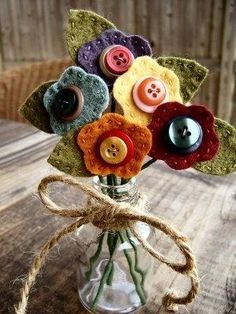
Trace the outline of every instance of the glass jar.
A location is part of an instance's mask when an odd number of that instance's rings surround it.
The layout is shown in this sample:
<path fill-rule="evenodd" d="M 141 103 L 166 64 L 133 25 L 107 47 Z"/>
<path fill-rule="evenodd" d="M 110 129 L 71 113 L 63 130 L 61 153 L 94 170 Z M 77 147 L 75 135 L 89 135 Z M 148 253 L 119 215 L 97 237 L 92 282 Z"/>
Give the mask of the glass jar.
<path fill-rule="evenodd" d="M 110 314 L 111 313 L 133 313 L 142 307 L 147 301 L 152 284 L 153 272 L 153 259 L 143 248 L 130 230 L 112 231 L 102 230 L 89 223 L 76 232 L 76 236 L 79 252 L 77 272 L 78 292 L 81 303 L 92 313 Z M 110 196 L 118 202 L 126 202 L 135 207 L 140 205 L 141 198 L 137 188 L 136 179 L 132 178 L 128 183 L 114 186 L 101 183 L 98 177 L 95 177 L 93 182 L 95 188 L 101 192 Z M 144 223 L 138 222 L 135 227 L 150 244 L 154 245 L 154 230 Z M 142 210 L 147 211 L 147 204 L 142 202 Z"/>

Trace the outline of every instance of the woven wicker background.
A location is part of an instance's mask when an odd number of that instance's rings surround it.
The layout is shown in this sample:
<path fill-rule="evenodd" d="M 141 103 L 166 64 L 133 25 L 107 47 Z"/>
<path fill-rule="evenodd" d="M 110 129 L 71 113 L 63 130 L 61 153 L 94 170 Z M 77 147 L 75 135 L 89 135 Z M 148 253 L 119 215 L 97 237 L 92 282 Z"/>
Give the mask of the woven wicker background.
<path fill-rule="evenodd" d="M 19 73 L 15 76 L 15 69 L 9 73 L 9 69 L 29 63 L 38 61 L 66 57 L 67 53 L 65 48 L 63 35 L 69 8 L 91 9 L 110 19 L 121 29 L 128 32 L 141 34 L 151 41 L 156 55 L 174 55 L 194 58 L 209 68 L 211 72 L 195 101 L 201 101 L 205 103 L 219 116 L 236 124 L 236 111 L 234 95 L 236 47 L 235 43 L 236 1 L 232 0 L 63 0 L 0 0 L 0 70 L 8 70 L 6 74 L 0 72 L 0 117 L 17 119 L 16 113 L 17 101 L 11 103 L 11 108 L 7 110 L 4 101 L 9 93 L 15 92 L 15 98 L 21 101 L 30 90 L 47 76 L 43 71 L 49 63 L 33 68 L 25 74 L 25 67 L 21 70 L 23 79 L 19 82 Z M 50 69 L 53 79 L 63 67 L 59 67 L 57 62 L 55 72 L 51 62 Z M 27 81 L 32 83 L 24 86 L 24 93 L 20 90 L 23 84 L 27 84 Z M 68 65 L 68 61 L 61 64 Z M 20 93 L 18 99 L 16 93 Z"/>

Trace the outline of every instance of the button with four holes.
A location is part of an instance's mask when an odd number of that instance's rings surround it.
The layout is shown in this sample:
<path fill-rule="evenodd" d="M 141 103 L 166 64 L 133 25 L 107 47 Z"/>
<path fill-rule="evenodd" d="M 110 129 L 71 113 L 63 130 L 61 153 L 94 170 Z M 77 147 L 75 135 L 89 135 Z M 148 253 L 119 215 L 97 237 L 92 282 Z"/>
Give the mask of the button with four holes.
<path fill-rule="evenodd" d="M 167 95 L 166 88 L 163 82 L 159 79 L 158 79 L 151 77 L 147 77 L 139 80 L 134 85 L 132 94 L 135 105 L 144 112 L 153 113 L 157 107 L 159 105 L 165 101 L 167 101 Z"/>
<path fill-rule="evenodd" d="M 84 98 L 82 92 L 79 87 L 72 85 L 59 90 L 55 97 L 52 107 L 52 109 L 55 115 L 60 119 L 64 121 L 72 121 L 76 119 L 80 114 L 83 108 L 84 102 Z"/>
<path fill-rule="evenodd" d="M 99 137 L 97 145 L 98 151 L 100 156 L 106 163 L 114 165 L 123 165 L 130 161 L 133 158 L 134 154 L 134 145 L 132 139 L 124 132 L 120 130 L 112 130 L 104 133 Z"/>
<path fill-rule="evenodd" d="M 100 67 L 104 74 L 109 77 L 113 78 L 118 76 L 124 73 L 128 70 L 132 63 L 134 59 L 134 57 L 132 53 L 129 49 L 124 46 L 120 45 L 114 45 L 107 47 L 101 54 L 99 60 Z"/>
<path fill-rule="evenodd" d="M 183 153 L 190 153 L 198 149 L 202 142 L 203 134 L 201 126 L 197 121 L 189 117 L 184 116 L 180 116 L 173 119 L 168 126 L 166 134 L 168 141 L 172 148 L 178 152 Z"/>

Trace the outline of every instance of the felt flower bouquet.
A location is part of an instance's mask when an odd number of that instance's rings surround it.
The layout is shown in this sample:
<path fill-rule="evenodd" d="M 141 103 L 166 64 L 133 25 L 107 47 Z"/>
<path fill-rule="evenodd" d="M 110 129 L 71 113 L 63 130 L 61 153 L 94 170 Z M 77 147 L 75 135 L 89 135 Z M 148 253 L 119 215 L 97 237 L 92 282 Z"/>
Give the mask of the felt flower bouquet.
<path fill-rule="evenodd" d="M 152 50 L 148 41 L 140 36 L 127 34 L 118 29 L 108 20 L 92 12 L 80 10 L 71 10 L 67 29 L 66 38 L 68 50 L 75 64 L 66 69 L 58 81 L 47 82 L 38 87 L 20 108 L 20 113 L 36 127 L 45 132 L 58 134 L 62 137 L 50 155 L 48 162 L 61 171 L 74 177 L 84 177 L 97 176 L 100 185 L 99 196 L 94 192 L 85 191 L 90 197 L 87 210 L 93 209 L 94 215 L 100 213 L 95 219 L 89 211 L 90 222 L 102 230 L 84 272 L 87 281 L 94 280 L 94 286 L 87 290 L 87 295 L 91 294 L 90 301 L 81 301 L 89 308 L 100 313 L 114 313 L 101 306 L 108 293 L 117 293 L 117 287 L 111 289 L 118 268 L 115 255 L 126 240 L 128 244 L 123 253 L 137 298 L 133 301 L 132 307 L 123 305 L 121 313 L 130 313 L 146 303 L 147 297 L 145 278 L 147 269 L 140 266 L 140 243 L 148 253 L 165 263 L 176 271 L 190 275 L 192 285 L 191 290 L 185 298 L 167 294 L 162 302 L 167 309 L 174 310 L 176 304 L 188 304 L 197 294 L 198 282 L 194 261 L 188 265 L 188 259 L 193 257 L 182 249 L 184 238 L 164 227 L 158 219 L 148 214 L 144 217 L 133 213 L 136 205 L 124 209 L 125 204 L 130 200 L 123 195 L 129 196 L 129 191 L 117 188 L 128 186 L 140 172 L 159 160 L 163 161 L 174 170 L 186 169 L 191 167 L 206 174 L 225 175 L 236 171 L 236 130 L 226 122 L 217 118 L 203 105 L 190 105 L 189 103 L 208 74 L 208 69 L 192 60 L 175 57 L 152 57 Z M 160 230 L 172 238 L 186 258 L 186 265 L 177 267 L 169 262 L 146 243 L 145 239 L 135 230 L 133 222 L 143 221 Z M 105 245 L 107 249 L 107 256 L 100 270 L 101 274 L 95 279 L 99 259 L 103 258 Z M 111 217 L 107 218 L 107 206 L 112 207 L 114 211 Z M 40 197 L 48 209 L 52 210 L 52 205 L 48 206 L 45 197 Z M 65 179 L 66 183 L 76 184 L 74 180 Z M 136 211 L 140 213 L 140 205 Z M 150 159 L 145 162 L 146 156 Z M 101 209 L 106 212 L 104 216 Z"/>

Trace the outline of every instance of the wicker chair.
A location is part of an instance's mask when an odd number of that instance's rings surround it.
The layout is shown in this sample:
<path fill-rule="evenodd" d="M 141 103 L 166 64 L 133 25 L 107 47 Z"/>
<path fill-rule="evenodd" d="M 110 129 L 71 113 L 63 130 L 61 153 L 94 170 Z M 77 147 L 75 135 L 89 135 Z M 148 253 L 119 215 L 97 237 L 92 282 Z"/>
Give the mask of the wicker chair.
<path fill-rule="evenodd" d="M 19 107 L 36 87 L 45 81 L 57 79 L 64 70 L 66 68 L 71 65 L 71 60 L 67 58 L 65 59 L 59 59 L 35 63 L 29 64 L 12 69 L 6 71 L 0 72 L 0 118 L 18 121 L 24 121 L 22 117 L 20 117 L 17 111 Z"/>

